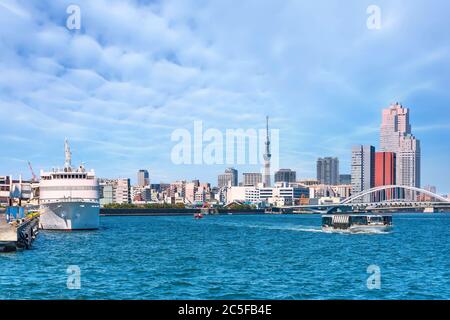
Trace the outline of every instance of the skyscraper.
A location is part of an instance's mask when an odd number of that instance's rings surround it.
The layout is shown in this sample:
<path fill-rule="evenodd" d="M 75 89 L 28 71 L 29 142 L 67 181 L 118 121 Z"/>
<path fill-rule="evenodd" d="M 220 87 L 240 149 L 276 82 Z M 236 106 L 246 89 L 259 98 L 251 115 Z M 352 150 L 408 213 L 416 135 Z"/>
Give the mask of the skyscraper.
<path fill-rule="evenodd" d="M 147 170 L 142 169 L 140 170 L 139 170 L 137 174 L 138 186 L 143 187 L 148 186 L 150 185 L 149 174 Z"/>
<path fill-rule="evenodd" d="M 352 148 L 351 169 L 352 194 L 356 194 L 364 190 L 374 187 L 375 183 L 375 147 L 368 145 L 357 145 Z"/>
<path fill-rule="evenodd" d="M 230 186 L 237 186 L 238 184 L 238 172 L 236 169 L 232 168 L 226 168 L 225 173 L 218 176 L 218 187 L 220 188 Z"/>
<path fill-rule="evenodd" d="M 339 162 L 338 158 L 328 157 L 323 158 L 319 158 L 317 161 L 317 179 L 321 184 L 332 185 L 337 185 L 339 182 Z"/>
<path fill-rule="evenodd" d="M 266 120 L 266 138 L 265 147 L 266 147 L 264 155 L 264 175 L 263 180 L 265 187 L 270 187 L 271 185 L 270 165 L 271 155 L 270 150 L 269 129 L 269 118 L 267 115 Z"/>
<path fill-rule="evenodd" d="M 396 154 L 393 152 L 375 152 L 375 187 L 389 185 L 396 185 Z"/>
<path fill-rule="evenodd" d="M 291 170 L 292 169 L 281 169 L 276 172 L 275 173 L 274 180 L 275 182 L 279 182 L 292 183 L 296 181 L 296 172 Z"/>
<path fill-rule="evenodd" d="M 380 150 L 386 152 L 396 152 L 396 183 L 402 185 L 420 187 L 420 141 L 412 134 L 409 119 L 409 109 L 404 107 L 397 102 L 388 108 L 382 110 L 382 121 L 380 131 Z"/>

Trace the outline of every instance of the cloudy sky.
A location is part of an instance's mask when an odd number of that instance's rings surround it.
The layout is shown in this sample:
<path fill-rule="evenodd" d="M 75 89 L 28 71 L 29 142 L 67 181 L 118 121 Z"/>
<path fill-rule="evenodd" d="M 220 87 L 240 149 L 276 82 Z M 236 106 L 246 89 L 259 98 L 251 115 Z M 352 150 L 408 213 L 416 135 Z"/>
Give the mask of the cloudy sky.
<path fill-rule="evenodd" d="M 26 161 L 31 161 L 36 171 L 63 164 L 63 141 L 66 136 L 71 141 L 75 163 L 83 162 L 103 177 L 134 177 L 139 168 L 148 168 L 152 182 L 197 178 L 215 183 L 217 174 L 225 169 L 226 165 L 176 165 L 171 161 L 172 131 L 182 128 L 193 131 L 193 121 L 203 121 L 204 128 L 229 129 L 263 129 L 266 114 L 270 115 L 272 127 L 280 130 L 280 166 L 297 170 L 299 177 L 315 177 L 315 158 L 323 156 L 338 156 L 341 161 L 341 173 L 350 172 L 350 147 L 355 143 L 379 145 L 378 133 L 382 108 L 397 101 L 410 108 L 413 132 L 422 142 L 422 183 L 437 185 L 439 192 L 450 193 L 449 167 L 450 159 L 450 39 L 449 2 L 443 0 L 373 1 L 301 1 L 219 0 L 137 1 L 93 0 L 79 1 L 22 1 L 0 0 L 0 147 L 0 174 L 30 176 Z M 69 30 L 66 26 L 69 4 L 77 4 L 81 10 L 81 30 Z M 367 29 L 367 6 L 377 4 L 381 10 L 381 30 Z M 237 166 L 240 171 L 258 171 L 259 167 Z"/>

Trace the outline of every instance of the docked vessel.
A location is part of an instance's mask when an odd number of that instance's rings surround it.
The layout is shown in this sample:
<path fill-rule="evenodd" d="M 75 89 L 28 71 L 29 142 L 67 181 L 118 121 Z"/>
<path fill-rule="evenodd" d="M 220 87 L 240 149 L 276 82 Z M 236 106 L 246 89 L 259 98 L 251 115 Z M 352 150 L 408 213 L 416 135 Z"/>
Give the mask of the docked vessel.
<path fill-rule="evenodd" d="M 392 221 L 392 216 L 388 215 L 366 215 L 344 214 L 336 214 L 334 215 L 326 215 L 322 216 L 322 230 L 327 231 L 338 231 L 361 232 L 386 232 L 391 230 L 393 226 Z"/>
<path fill-rule="evenodd" d="M 41 171 L 40 187 L 40 228 L 50 230 L 87 230 L 98 229 L 99 225 L 99 214 L 100 210 L 99 199 L 99 184 L 94 171 L 88 171 L 81 165 L 77 168 L 72 167 L 71 160 L 71 152 L 66 138 L 65 143 L 65 163 L 63 169 L 54 169 L 48 172 Z"/>

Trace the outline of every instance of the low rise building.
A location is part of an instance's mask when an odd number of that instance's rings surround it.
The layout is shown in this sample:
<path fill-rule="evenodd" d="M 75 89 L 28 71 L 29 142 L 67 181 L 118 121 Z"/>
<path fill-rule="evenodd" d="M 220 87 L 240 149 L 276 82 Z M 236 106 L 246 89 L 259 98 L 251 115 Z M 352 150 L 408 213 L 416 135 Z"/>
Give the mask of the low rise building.
<path fill-rule="evenodd" d="M 307 188 L 293 187 L 288 186 L 282 183 L 281 184 L 277 184 L 273 187 L 262 187 L 262 184 L 256 187 L 247 187 L 243 186 L 235 187 L 231 187 L 227 189 L 226 203 L 239 202 L 249 203 L 253 204 L 266 203 L 268 204 L 278 202 L 289 203 L 293 204 L 298 203 L 302 198 L 309 197 L 309 191 Z"/>

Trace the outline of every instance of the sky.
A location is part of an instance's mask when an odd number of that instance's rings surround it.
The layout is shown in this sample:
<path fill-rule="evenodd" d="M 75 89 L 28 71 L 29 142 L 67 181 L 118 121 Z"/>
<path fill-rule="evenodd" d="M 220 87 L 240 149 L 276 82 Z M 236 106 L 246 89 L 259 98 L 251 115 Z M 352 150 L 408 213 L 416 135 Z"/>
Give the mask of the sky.
<path fill-rule="evenodd" d="M 75 164 L 83 163 L 100 177 L 129 177 L 135 180 L 137 169 L 149 170 L 152 183 L 197 179 L 215 184 L 218 176 L 228 164 L 175 164 L 170 156 L 175 144 L 171 137 L 175 130 L 185 129 L 193 133 L 194 121 L 202 121 L 204 129 L 264 129 L 266 115 L 270 115 L 270 127 L 279 130 L 279 155 L 281 167 L 296 170 L 298 178 L 315 178 L 316 158 L 327 156 L 340 157 L 340 173 L 350 173 L 351 146 L 355 144 L 372 144 L 378 148 L 381 110 L 396 101 L 411 109 L 412 133 L 422 142 L 422 185 L 435 185 L 441 194 L 450 194 L 449 166 L 450 160 L 450 37 L 450 2 L 442 0 L 368 1 L 361 0 L 343 1 L 238 0 L 120 1 L 115 0 L 77 1 L 22 1 L 0 0 L 0 167 L 0 175 L 31 176 L 26 162 L 31 162 L 36 172 L 64 164 L 63 142 L 66 137 L 70 140 Z M 80 30 L 67 29 L 67 20 L 73 12 L 65 10 L 72 4 L 79 5 L 80 13 Z M 367 22 L 371 15 L 366 11 L 371 4 L 380 7 L 380 29 L 368 29 Z M 259 171 L 259 165 L 234 165 L 240 172 Z"/>

